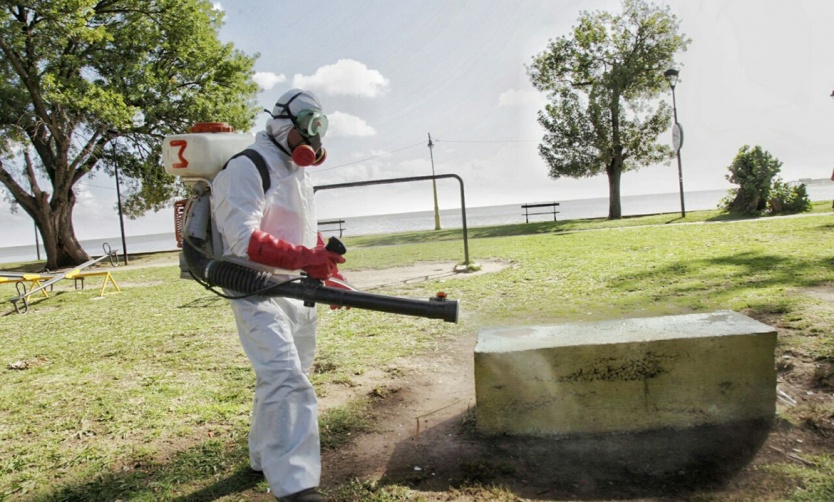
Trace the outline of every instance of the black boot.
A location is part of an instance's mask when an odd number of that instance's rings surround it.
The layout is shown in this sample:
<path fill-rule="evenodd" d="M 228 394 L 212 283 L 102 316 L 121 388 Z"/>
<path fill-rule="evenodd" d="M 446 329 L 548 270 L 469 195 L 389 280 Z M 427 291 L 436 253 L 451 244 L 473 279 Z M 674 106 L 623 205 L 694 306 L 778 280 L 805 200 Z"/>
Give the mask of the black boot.
<path fill-rule="evenodd" d="M 280 502 L 325 502 L 326 500 L 323 495 L 319 492 L 317 488 L 311 488 L 276 499 Z"/>

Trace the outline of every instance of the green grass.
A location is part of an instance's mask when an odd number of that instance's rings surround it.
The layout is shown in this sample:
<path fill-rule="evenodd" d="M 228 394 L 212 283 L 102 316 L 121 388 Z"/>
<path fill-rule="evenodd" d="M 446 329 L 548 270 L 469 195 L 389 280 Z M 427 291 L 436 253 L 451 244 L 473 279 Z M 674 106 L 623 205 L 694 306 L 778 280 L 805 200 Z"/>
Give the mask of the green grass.
<path fill-rule="evenodd" d="M 82 290 L 73 290 L 70 281 L 58 285 L 48 299 L 33 300 L 29 314 L 17 315 L 8 303 L 0 324 L 0 500 L 147 500 L 258 499 L 266 490 L 265 481 L 248 473 L 246 442 L 254 376 L 238 342 L 233 317 L 226 303 L 191 281 L 179 280 L 177 266 L 111 270 L 122 291 L 99 298 L 95 278 Z M 426 299 L 441 289 L 462 303 L 460 324 L 351 309 L 332 312 L 321 307 L 319 347 L 313 381 L 319 393 L 334 392 L 368 370 L 394 365 L 399 358 L 442 351 L 445 342 L 457 336 L 473 336 L 482 326 L 534 324 L 733 309 L 783 326 L 788 334 L 780 339 L 779 351 L 795 351 L 820 360 L 834 360 L 834 310 L 830 303 L 798 292 L 834 281 L 834 222 L 826 215 L 729 221 L 716 211 L 690 212 L 682 222 L 678 215 L 656 215 L 611 222 L 600 220 L 538 223 L 469 229 L 472 261 L 502 260 L 513 264 L 497 273 L 385 288 L 374 292 Z M 460 230 L 346 238 L 348 260 L 343 269 L 349 280 L 351 270 L 407 265 L 419 261 L 462 261 Z M 321 416 L 323 445 L 339 448 L 354 434 L 374 429 L 366 417 L 368 403 L 358 402 L 328 411 Z M 336 490 L 345 501 L 358 492 L 363 500 L 412 500 L 404 488 L 361 483 Z M 830 457 L 821 459 L 817 467 L 791 473 L 814 493 L 830 493 L 831 485 L 817 480 L 830 473 Z M 830 212 L 830 202 L 814 204 L 816 213 Z M 14 296 L 13 288 L 6 285 L 0 294 Z M 38 264 L 19 264 L 17 270 L 33 269 Z M 19 361 L 28 369 L 10 369 Z"/>
<path fill-rule="evenodd" d="M 353 502 L 357 501 L 368 502 L 400 502 L 404 501 L 415 502 L 421 502 L 425 499 L 414 494 L 406 487 L 394 484 L 387 484 L 384 480 L 378 481 L 363 481 L 354 479 L 343 486 L 327 492 L 328 498 L 331 502 Z"/>
<path fill-rule="evenodd" d="M 799 466 L 795 464 L 779 464 L 770 468 L 775 472 L 785 474 L 798 481 L 798 487 L 789 495 L 789 500 L 793 502 L 817 502 L 834 500 L 834 455 L 821 455 L 805 459 L 813 463 L 813 466 Z"/>
<path fill-rule="evenodd" d="M 666 213 L 650 215 L 626 217 L 620 220 L 611 221 L 604 218 L 574 220 L 533 222 L 526 224 L 474 227 L 467 229 L 468 239 L 558 233 L 585 230 L 618 228 L 653 225 L 667 225 L 681 223 L 703 223 L 729 221 L 739 221 L 757 219 L 753 216 L 732 215 L 714 208 L 714 210 L 690 211 L 684 219 L 677 213 Z M 349 237 L 343 239 L 349 249 L 357 247 L 395 245 L 444 241 L 460 241 L 464 235 L 461 228 L 427 232 L 423 231 Z M 819 201 L 813 203 L 810 213 L 832 213 L 830 201 Z M 462 259 L 463 250 L 461 245 L 460 254 Z"/>
<path fill-rule="evenodd" d="M 320 424 L 320 430 L 322 438 L 321 449 L 337 449 L 349 443 L 353 434 L 370 432 L 374 430 L 373 422 L 368 416 L 369 404 L 363 400 L 349 402 L 345 407 L 335 408 L 321 417 Z"/>

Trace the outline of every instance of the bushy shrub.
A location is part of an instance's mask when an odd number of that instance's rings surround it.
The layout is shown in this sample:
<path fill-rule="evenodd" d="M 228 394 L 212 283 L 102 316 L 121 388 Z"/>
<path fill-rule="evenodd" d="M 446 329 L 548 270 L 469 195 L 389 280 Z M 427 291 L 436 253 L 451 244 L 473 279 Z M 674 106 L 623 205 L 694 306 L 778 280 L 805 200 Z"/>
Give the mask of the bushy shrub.
<path fill-rule="evenodd" d="M 744 145 L 739 150 L 728 169 L 729 173 L 725 178 L 732 183 L 740 186 L 730 192 L 732 199 L 726 202 L 724 209 L 734 213 L 760 213 L 766 209 L 772 180 L 779 173 L 782 163 L 758 145 L 751 149 L 748 145 Z"/>
<path fill-rule="evenodd" d="M 733 188 L 727 191 L 727 195 L 721 199 L 718 203 L 717 207 L 721 210 L 727 212 L 731 212 L 731 206 L 732 202 L 736 199 L 738 192 L 739 188 Z"/>
<path fill-rule="evenodd" d="M 718 208 L 732 213 L 759 214 L 766 212 L 770 214 L 788 214 L 808 211 L 812 208 L 805 184 L 793 185 L 784 182 L 777 176 L 783 163 L 759 146 L 752 148 L 745 144 L 738 152 L 728 169 L 731 173 L 725 176 L 727 180 L 740 186 L 730 190 L 727 196 L 719 202 Z"/>
<path fill-rule="evenodd" d="M 773 182 L 767 204 L 767 212 L 770 214 L 790 214 L 810 211 L 812 206 L 805 184 L 792 185 L 777 178 Z"/>

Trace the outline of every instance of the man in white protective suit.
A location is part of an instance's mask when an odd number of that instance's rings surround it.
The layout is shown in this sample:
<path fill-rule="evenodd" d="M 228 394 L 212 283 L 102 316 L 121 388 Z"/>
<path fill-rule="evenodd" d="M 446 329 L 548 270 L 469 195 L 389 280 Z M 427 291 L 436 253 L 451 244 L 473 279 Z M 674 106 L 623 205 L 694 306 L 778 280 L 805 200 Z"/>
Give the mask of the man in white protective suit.
<path fill-rule="evenodd" d="M 262 177 L 253 161 L 244 156 L 234 157 L 212 182 L 211 213 L 223 244 L 223 254 L 246 258 L 253 262 L 288 270 L 300 270 L 332 287 L 331 278 L 343 279 L 336 268 L 345 258 L 326 249 L 317 228 L 312 185 L 306 166 L 320 164 L 327 156 L 321 142 L 328 125 L 319 100 L 310 92 L 293 89 L 279 98 L 265 127 L 250 147 L 263 157 L 268 167 L 269 187 L 265 194 Z M 321 468 L 316 395 L 308 377 L 314 357 L 316 338 L 316 309 L 304 306 L 301 300 L 278 297 L 250 297 L 230 300 L 242 346 L 256 372 L 256 388 L 248 443 L 251 469 L 263 472 L 277 500 L 309 502 L 325 500 L 318 490 Z"/>

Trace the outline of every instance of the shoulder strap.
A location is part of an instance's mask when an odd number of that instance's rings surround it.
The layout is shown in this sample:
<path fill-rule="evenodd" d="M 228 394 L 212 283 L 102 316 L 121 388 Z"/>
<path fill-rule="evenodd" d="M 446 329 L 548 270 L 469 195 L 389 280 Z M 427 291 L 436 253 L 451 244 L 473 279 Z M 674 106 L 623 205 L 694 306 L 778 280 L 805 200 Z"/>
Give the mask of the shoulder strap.
<path fill-rule="evenodd" d="M 264 194 L 267 192 L 271 185 L 269 173 L 265 160 L 256 150 L 248 148 L 231 157 L 221 169 L 225 169 L 230 161 L 241 156 L 246 156 L 254 164 L 261 176 Z"/>

